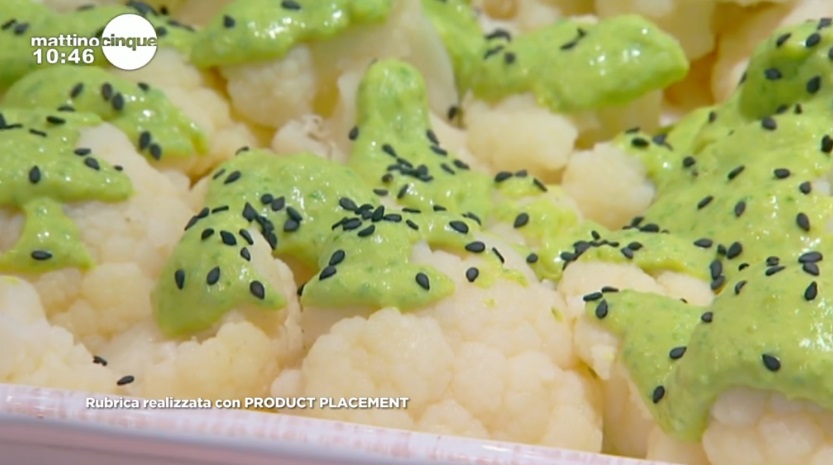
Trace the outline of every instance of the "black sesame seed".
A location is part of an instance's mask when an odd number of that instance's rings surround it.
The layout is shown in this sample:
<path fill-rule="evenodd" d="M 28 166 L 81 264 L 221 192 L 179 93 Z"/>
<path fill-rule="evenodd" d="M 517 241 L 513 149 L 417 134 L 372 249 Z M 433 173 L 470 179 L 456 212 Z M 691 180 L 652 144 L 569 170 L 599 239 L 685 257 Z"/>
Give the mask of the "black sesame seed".
<path fill-rule="evenodd" d="M 370 217 L 373 222 L 377 222 L 381 221 L 384 217 L 385 212 L 384 207 L 385 206 L 379 206 L 372 212 L 371 217 Z"/>
<path fill-rule="evenodd" d="M 665 395 L 665 388 L 662 386 L 658 386 L 653 390 L 652 395 L 652 400 L 654 404 L 658 403 L 662 400 Z"/>
<path fill-rule="evenodd" d="M 718 278 L 723 272 L 723 268 L 721 260 L 715 260 L 710 263 L 709 267 L 710 271 L 710 275 L 713 280 Z"/>
<path fill-rule="evenodd" d="M 151 133 L 147 131 L 142 131 L 139 136 L 138 142 L 138 146 L 140 150 L 144 150 L 145 149 L 150 145 L 151 141 Z"/>
<path fill-rule="evenodd" d="M 465 275 L 467 280 L 471 283 L 472 283 L 478 278 L 479 274 L 479 270 L 475 267 L 471 267 L 466 270 L 466 271 Z"/>
<path fill-rule="evenodd" d="M 737 218 L 738 217 L 742 216 L 745 211 L 746 207 L 746 205 L 745 201 L 738 201 L 734 207 L 734 214 Z"/>
<path fill-rule="evenodd" d="M 640 148 L 645 148 L 651 145 L 650 144 L 646 139 L 640 137 L 636 137 L 631 140 L 631 144 L 633 147 Z"/>
<path fill-rule="evenodd" d="M 176 285 L 179 290 L 182 290 L 184 287 L 186 275 L 184 270 L 183 269 L 179 269 L 175 271 L 174 276 L 174 280 Z"/>
<path fill-rule="evenodd" d="M 144 82 L 138 82 L 137 85 L 141 90 L 147 92 L 149 89 L 150 91 L 150 85 Z"/>
<path fill-rule="evenodd" d="M 830 154 L 833 149 L 833 137 L 828 135 L 824 135 L 821 140 L 820 149 L 824 154 Z"/>
<path fill-rule="evenodd" d="M 805 88 L 808 93 L 813 94 L 819 91 L 821 86 L 821 76 L 815 76 L 810 79 L 806 82 Z"/>
<path fill-rule="evenodd" d="M 714 197 L 710 195 L 709 195 L 701 199 L 697 204 L 697 209 L 699 210 L 704 208 L 710 204 L 713 201 Z"/>
<path fill-rule="evenodd" d="M 76 98 L 83 92 L 84 88 L 84 84 L 80 82 L 73 86 L 69 94 L 70 98 Z"/>
<path fill-rule="evenodd" d="M 405 222 L 408 227 L 412 229 L 417 231 L 419 230 L 419 226 L 411 220 L 409 219 L 408 218 Z"/>
<path fill-rule="evenodd" d="M 533 183 L 540 191 L 544 192 L 548 192 L 548 188 L 543 184 L 543 182 L 536 178 L 533 178 Z"/>
<path fill-rule="evenodd" d="M 339 206 L 343 209 L 349 211 L 354 211 L 358 208 L 354 201 L 346 197 L 342 197 L 339 201 Z"/>
<path fill-rule="evenodd" d="M 631 250 L 636 251 L 640 250 L 643 246 L 640 242 L 634 241 L 629 243 L 626 247 Z"/>
<path fill-rule="evenodd" d="M 489 49 L 484 53 L 483 58 L 485 60 L 497 54 L 503 50 L 505 46 L 499 45 L 497 46 Z"/>
<path fill-rule="evenodd" d="M 746 166 L 740 165 L 729 172 L 727 176 L 728 180 L 732 180 L 736 178 L 736 177 L 744 171 L 745 167 Z"/>
<path fill-rule="evenodd" d="M 803 254 L 798 258 L 798 263 L 813 263 L 817 262 L 822 261 L 823 257 L 822 253 L 815 251 L 811 251 Z"/>
<path fill-rule="evenodd" d="M 249 286 L 250 293 L 258 299 L 263 300 L 265 297 L 265 287 L 261 282 L 257 281 L 252 281 Z"/>
<path fill-rule="evenodd" d="M 568 262 L 572 261 L 576 259 L 576 255 L 572 253 L 566 251 L 559 253 L 559 256 L 563 261 Z"/>
<path fill-rule="evenodd" d="M 93 358 L 93 362 L 94 364 L 98 364 L 103 366 L 107 366 L 108 364 L 107 360 L 100 356 L 94 354 Z"/>
<path fill-rule="evenodd" d="M 740 294 L 740 293 L 743 288 L 747 283 L 747 281 L 743 280 L 741 280 L 736 283 L 734 287 L 734 292 L 736 295 Z"/>
<path fill-rule="evenodd" d="M 691 156 L 687 156 L 683 158 L 682 162 L 682 166 L 685 168 L 689 168 L 695 165 L 697 160 L 693 157 Z"/>
<path fill-rule="evenodd" d="M 50 252 L 42 250 L 33 250 L 30 255 L 32 259 L 39 261 L 43 261 L 51 259 L 54 256 Z"/>
<path fill-rule="evenodd" d="M 717 249 L 717 254 L 725 256 L 727 252 L 727 251 L 726 247 L 722 244 L 718 244 Z"/>
<path fill-rule="evenodd" d="M 781 72 L 778 69 L 774 68 L 769 68 L 764 70 L 764 74 L 766 79 L 771 80 L 776 80 L 781 78 L 782 76 Z"/>
<path fill-rule="evenodd" d="M 268 193 L 264 194 L 260 197 L 260 199 L 262 204 L 267 205 L 265 204 L 270 204 L 274 199 L 273 195 Z"/>
<path fill-rule="evenodd" d="M 703 313 L 700 318 L 702 322 L 707 323 L 711 323 L 713 320 L 713 312 L 709 311 L 704 313 Z"/>
<path fill-rule="evenodd" d="M 817 297 L 818 291 L 818 284 L 814 281 L 812 281 L 805 290 L 804 295 L 804 299 L 808 301 L 812 301 Z"/>
<path fill-rule="evenodd" d="M 84 160 L 84 164 L 88 167 L 94 170 L 99 170 L 100 166 L 96 159 L 92 158 L 85 158 Z"/>
<path fill-rule="evenodd" d="M 226 28 L 232 28 L 234 27 L 236 23 L 234 18 L 230 16 L 226 15 L 223 15 L 223 26 Z"/>
<path fill-rule="evenodd" d="M 237 240 L 234 234 L 230 232 L 226 231 L 221 231 L 220 234 L 221 239 L 224 244 L 230 246 L 236 246 L 237 244 Z"/>
<path fill-rule="evenodd" d="M 286 232 L 293 232 L 297 231 L 300 227 L 300 222 L 290 218 L 285 221 L 283 227 L 283 231 Z"/>
<path fill-rule="evenodd" d="M 778 265 L 780 261 L 779 257 L 775 256 L 771 256 L 766 258 L 766 265 L 769 266 L 774 266 Z"/>
<path fill-rule="evenodd" d="M 19 23 L 13 27 L 13 33 L 16 35 L 21 35 L 23 34 L 27 31 L 29 27 L 29 23 Z"/>
<path fill-rule="evenodd" d="M 207 273 L 206 278 L 206 282 L 208 285 L 212 285 L 216 284 L 219 280 L 221 276 L 221 272 L 220 268 L 215 266 Z"/>
<path fill-rule="evenodd" d="M 206 228 L 208 229 L 203 230 L 201 234 L 201 240 L 205 240 L 209 238 L 213 235 L 215 231 L 211 228 Z"/>
<path fill-rule="evenodd" d="M 355 127 L 351 128 L 348 134 L 348 138 L 353 141 L 354 141 L 358 138 L 359 134 L 359 129 L 358 127 Z"/>
<path fill-rule="evenodd" d="M 257 212 L 251 204 L 247 202 L 244 206 L 241 215 L 243 218 L 250 222 L 255 220 L 258 216 Z"/>
<path fill-rule="evenodd" d="M 66 123 L 66 120 L 60 117 L 52 115 L 49 115 L 45 118 L 48 123 L 56 125 L 61 125 Z"/>
<path fill-rule="evenodd" d="M 804 194 L 810 194 L 812 190 L 812 186 L 810 182 L 802 182 L 799 186 L 799 191 Z"/>
<path fill-rule="evenodd" d="M 528 214 L 524 212 L 517 215 L 515 219 L 513 224 L 514 228 L 519 228 L 524 226 L 528 224 L 530 218 Z"/>
<path fill-rule="evenodd" d="M 805 263 L 802 265 L 802 269 L 804 272 L 813 276 L 819 276 L 820 272 L 820 271 L 816 263 Z"/>
<path fill-rule="evenodd" d="M 781 366 L 780 360 L 776 357 L 772 355 L 768 354 L 762 354 L 762 359 L 763 363 L 767 370 L 772 372 L 776 372 L 780 370 Z"/>
<path fill-rule="evenodd" d="M 246 247 L 242 248 L 240 252 L 240 256 L 247 261 L 249 261 L 251 260 L 251 256 L 249 251 Z"/>
<path fill-rule="evenodd" d="M 601 292 L 604 293 L 614 293 L 619 292 L 619 289 L 615 287 L 611 286 L 604 286 L 601 288 Z"/>
<path fill-rule="evenodd" d="M 710 286 L 711 290 L 717 290 L 721 288 L 725 283 L 725 276 L 719 276 L 710 283 Z"/>
<path fill-rule="evenodd" d="M 287 206 L 286 209 L 287 215 L 293 220 L 298 221 L 296 222 L 301 222 L 303 219 L 302 215 L 296 209 L 291 206 Z"/>
<path fill-rule="evenodd" d="M 76 148 L 73 153 L 79 156 L 85 156 L 90 154 L 91 150 L 87 148 Z"/>
<path fill-rule="evenodd" d="M 590 302 L 602 299 L 604 297 L 603 296 L 602 292 L 594 292 L 583 296 L 583 298 L 582 298 L 584 302 Z"/>
<path fill-rule="evenodd" d="M 633 251 L 630 249 L 626 247 L 620 249 L 621 254 L 626 258 L 630 260 L 631 259 L 633 259 L 634 255 Z"/>
<path fill-rule="evenodd" d="M 16 20 L 12 18 L 6 21 L 0 25 L 0 30 L 6 30 L 12 27 L 16 22 Z"/>
<path fill-rule="evenodd" d="M 714 111 L 710 111 L 707 116 L 708 122 L 713 123 L 717 118 L 717 113 Z"/>
<path fill-rule="evenodd" d="M 360 237 L 366 237 L 372 235 L 375 231 L 375 225 L 371 225 L 359 231 L 357 234 Z"/>
<path fill-rule="evenodd" d="M 382 151 L 389 155 L 393 157 L 397 157 L 397 154 L 393 147 L 389 144 L 383 144 L 382 147 Z"/>
<path fill-rule="evenodd" d="M 460 109 L 459 107 L 455 105 L 451 105 L 448 109 L 446 115 L 448 120 L 453 120 L 459 113 Z"/>
<path fill-rule="evenodd" d="M 765 272 L 765 276 L 772 276 L 781 271 L 785 269 L 785 267 L 783 266 L 777 265 L 779 266 L 773 266 L 768 268 Z"/>
<path fill-rule="evenodd" d="M 687 349 L 685 346 L 681 346 L 673 348 L 669 352 L 669 357 L 673 360 L 677 360 L 683 357 Z"/>
<path fill-rule="evenodd" d="M 791 33 L 785 33 L 777 37 L 776 42 L 775 42 L 777 47 L 781 46 L 791 37 Z"/>
<path fill-rule="evenodd" d="M 763 129 L 767 130 L 772 131 L 777 129 L 777 124 L 775 120 L 771 117 L 764 117 L 761 121 L 761 125 Z"/>
<path fill-rule="evenodd" d="M 121 111 L 124 108 L 125 102 L 124 96 L 120 93 L 116 93 L 111 100 L 111 105 L 113 109 L 117 111 Z"/>
<path fill-rule="evenodd" d="M 37 184 L 41 179 L 41 172 L 39 168 L 40 167 L 34 166 L 29 171 L 28 176 L 29 182 L 33 184 Z"/>
<path fill-rule="evenodd" d="M 693 244 L 698 247 L 708 249 L 706 248 L 710 248 L 713 244 L 713 242 L 711 239 L 705 238 L 701 238 L 694 241 Z"/>
<path fill-rule="evenodd" d="M 327 266 L 320 272 L 319 276 L 319 280 L 322 281 L 329 278 L 333 276 L 337 273 L 337 269 L 333 266 Z"/>
<path fill-rule="evenodd" d="M 510 52 L 506 52 L 504 55 L 504 62 L 507 64 L 513 64 L 516 60 L 516 56 L 514 53 Z"/>
<path fill-rule="evenodd" d="M 60 106 L 56 109 L 60 112 L 73 112 L 76 110 L 72 106 L 64 104 Z"/>
<path fill-rule="evenodd" d="M 514 175 L 510 172 L 506 171 L 501 171 L 496 174 L 494 178 L 494 181 L 499 183 L 504 181 L 507 180 L 513 176 Z"/>
<path fill-rule="evenodd" d="M 817 45 L 821 42 L 821 35 L 815 32 L 809 35 L 805 40 L 805 44 L 804 44 L 806 48 L 811 48 Z"/>
<path fill-rule="evenodd" d="M 473 253 L 481 253 L 485 251 L 486 247 L 484 243 L 480 241 L 475 241 L 470 243 L 469 243 L 465 246 L 465 250 L 466 250 Z"/>
<path fill-rule="evenodd" d="M 162 147 L 155 143 L 151 143 L 148 149 L 151 156 L 156 160 L 160 160 L 162 156 Z"/>
<path fill-rule="evenodd" d="M 131 375 L 127 375 L 120 378 L 116 383 L 118 386 L 122 386 L 130 384 L 134 382 L 135 381 L 135 377 Z"/>
<path fill-rule="evenodd" d="M 789 174 L 791 174 L 789 170 L 785 168 L 778 168 L 773 171 L 775 178 L 780 179 L 785 179 L 791 175 Z"/>
<path fill-rule="evenodd" d="M 230 184 L 235 182 L 241 178 L 242 174 L 240 171 L 232 171 L 226 178 L 224 182 L 225 185 Z"/>
<path fill-rule="evenodd" d="M 604 319 L 608 314 L 609 310 L 609 306 L 606 300 L 602 300 L 595 308 L 595 316 L 599 319 Z"/>
<path fill-rule="evenodd" d="M 104 83 L 101 87 L 100 89 L 100 93 L 103 99 L 108 101 L 112 98 L 113 94 L 113 89 L 112 85 L 108 83 Z"/>
<path fill-rule="evenodd" d="M 222 205 L 224 206 L 219 206 L 212 209 L 211 208 L 211 213 L 217 213 L 224 212 L 230 210 L 230 207 L 227 205 Z"/>
<path fill-rule="evenodd" d="M 796 223 L 798 227 L 805 231 L 809 232 L 811 228 L 810 221 L 808 217 L 805 213 L 798 213 L 796 216 Z"/>
<path fill-rule="evenodd" d="M 402 186 L 401 187 L 397 193 L 397 197 L 398 199 L 402 199 L 407 193 L 409 189 L 410 185 L 411 184 L 406 184 Z"/>
<path fill-rule="evenodd" d="M 449 222 L 449 226 L 454 230 L 462 234 L 465 234 L 469 232 L 469 228 L 467 224 L 465 222 L 456 220 L 454 221 Z"/>
<path fill-rule="evenodd" d="M 334 252 L 331 256 L 328 263 L 329 266 L 336 266 L 343 262 L 346 257 L 346 254 L 344 250 L 339 249 Z"/>
<path fill-rule="evenodd" d="M 161 37 L 167 36 L 168 32 L 167 28 L 166 28 L 163 26 L 159 26 L 155 28 L 155 29 L 158 36 Z"/>
<path fill-rule="evenodd" d="M 441 156 L 445 156 L 448 154 L 447 150 L 435 145 L 434 145 L 429 148 L 434 152 L 434 153 Z"/>
<path fill-rule="evenodd" d="M 421 287 L 426 290 L 430 290 L 430 283 L 429 279 L 427 275 L 421 272 L 418 272 L 415 277 L 415 280 L 417 284 Z"/>
<path fill-rule="evenodd" d="M 737 257 L 742 253 L 743 249 L 742 245 L 738 242 L 733 242 L 727 249 L 726 257 L 729 259 L 733 259 Z"/>

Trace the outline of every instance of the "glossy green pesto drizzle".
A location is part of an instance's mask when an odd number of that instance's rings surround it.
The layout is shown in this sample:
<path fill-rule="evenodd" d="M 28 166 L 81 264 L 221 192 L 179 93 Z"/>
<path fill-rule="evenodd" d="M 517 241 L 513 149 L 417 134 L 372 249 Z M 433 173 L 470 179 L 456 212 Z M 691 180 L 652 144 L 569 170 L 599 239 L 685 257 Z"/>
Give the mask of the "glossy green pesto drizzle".
<path fill-rule="evenodd" d="M 99 68 L 68 65 L 57 65 L 45 67 L 29 74 L 14 84 L 8 91 L 3 100 L 4 105 L 23 108 L 37 108 L 52 109 L 63 114 L 72 111 L 93 113 L 122 130 L 141 152 L 152 161 L 187 158 L 204 153 L 207 149 L 206 137 L 200 128 L 166 97 L 162 91 L 119 78 Z"/>
<path fill-rule="evenodd" d="M 26 216 L 20 238 L 11 249 L 0 255 L 0 270 L 7 272 L 40 273 L 68 267 L 87 268 L 93 265 L 92 257 L 82 242 L 77 227 L 64 213 L 62 204 L 86 201 L 116 202 L 126 200 L 133 190 L 127 177 L 96 157 L 87 149 L 75 147 L 81 129 L 101 122 L 94 114 L 62 114 L 37 110 L 28 110 L 0 107 L 0 206 L 21 211 Z"/>
<path fill-rule="evenodd" d="M 47 7 L 30 0 L 3 0 L 0 4 L 0 39 L 4 45 L 0 49 L 0 90 L 9 86 L 33 70 L 48 65 L 36 63 L 34 53 L 35 49 L 31 42 L 32 37 L 55 37 L 74 34 L 82 38 L 100 37 L 101 31 L 112 18 L 127 13 L 140 14 L 149 20 L 156 27 L 159 46 L 174 48 L 187 55 L 189 53 L 194 34 L 192 29 L 158 13 L 141 2 L 131 2 L 127 5 L 100 6 L 92 8 L 85 8 L 66 14 L 55 13 Z M 99 47 L 89 47 L 96 53 L 93 65 L 102 66 L 108 64 Z M 59 52 L 59 56 L 70 56 L 75 46 L 52 47 Z"/>
<path fill-rule="evenodd" d="M 676 127 L 655 138 L 634 131 L 618 138 L 622 147 L 645 162 L 657 185 L 657 199 L 642 218 L 633 222 L 637 230 L 651 223 L 709 254 L 708 278 L 718 296 L 709 308 L 694 307 L 672 299 L 632 292 L 595 295 L 588 304 L 588 314 L 621 337 L 625 364 L 658 422 L 666 431 L 683 439 L 697 440 L 707 424 L 710 406 L 725 389 L 738 386 L 779 392 L 791 399 L 806 399 L 822 407 L 833 408 L 833 308 L 828 297 L 833 281 L 823 264 L 833 255 L 828 226 L 833 210 L 833 201 L 827 192 L 819 192 L 820 183 L 832 169 L 833 138 L 831 101 L 833 84 L 830 80 L 832 42 L 830 20 L 819 20 L 781 29 L 755 50 L 744 80 L 732 97 L 722 105 L 691 114 Z"/>

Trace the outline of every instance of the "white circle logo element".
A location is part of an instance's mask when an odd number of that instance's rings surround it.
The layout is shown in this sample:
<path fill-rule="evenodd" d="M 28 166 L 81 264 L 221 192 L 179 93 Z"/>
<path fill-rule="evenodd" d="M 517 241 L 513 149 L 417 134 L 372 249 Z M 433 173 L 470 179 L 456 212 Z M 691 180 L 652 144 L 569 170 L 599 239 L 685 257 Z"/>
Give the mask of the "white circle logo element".
<path fill-rule="evenodd" d="M 155 55 L 157 50 L 157 35 L 154 26 L 144 17 L 134 14 L 123 14 L 112 19 L 105 27 L 102 34 L 102 51 L 105 57 L 113 66 L 122 70 L 129 71 L 140 69 L 149 63 Z M 148 45 L 149 41 L 154 45 Z"/>

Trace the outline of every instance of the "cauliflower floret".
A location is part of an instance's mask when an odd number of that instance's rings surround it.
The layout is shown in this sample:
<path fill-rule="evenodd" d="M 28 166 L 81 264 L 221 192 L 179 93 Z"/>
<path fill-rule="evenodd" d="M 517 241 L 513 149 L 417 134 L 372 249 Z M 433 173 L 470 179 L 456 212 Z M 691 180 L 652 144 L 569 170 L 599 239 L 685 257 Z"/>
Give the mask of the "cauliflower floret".
<path fill-rule="evenodd" d="M 584 216 L 610 229 L 616 229 L 628 223 L 631 219 L 647 209 L 653 199 L 655 191 L 652 183 L 647 177 L 645 168 L 640 161 L 627 154 L 612 144 L 605 143 L 596 145 L 592 150 L 576 152 L 570 159 L 562 179 L 562 187 L 576 201 Z"/>
<path fill-rule="evenodd" d="M 208 138 L 209 153 L 200 156 L 192 157 L 177 167 L 192 175 L 201 175 L 223 161 L 229 159 L 240 147 L 259 145 L 256 132 L 244 123 L 236 120 L 224 96 L 214 88 L 208 77 L 189 64 L 181 54 L 172 49 L 163 48 L 159 50 L 153 60 L 142 69 L 128 72 L 115 70 L 115 74 L 135 82 L 143 82 L 159 87 L 168 97 L 177 106 L 202 129 Z"/>
<path fill-rule="evenodd" d="M 146 397 L 173 396 L 183 398 L 238 399 L 268 395 L 270 383 L 287 366 L 296 363 L 302 349 L 301 329 L 299 323 L 300 307 L 297 298 L 289 298 L 286 308 L 274 311 L 241 308 L 231 311 L 212 331 L 189 340 L 179 341 L 164 338 L 153 321 L 145 321 L 116 337 L 112 342 L 101 349 L 114 369 L 134 375 L 135 382 L 125 387 L 128 394 Z M 269 246 L 262 237 L 252 233 L 256 243 L 252 248 L 253 263 L 262 276 L 288 296 L 295 296 L 296 286 L 289 268 L 279 260 L 271 258 Z"/>
<path fill-rule="evenodd" d="M 303 152 L 313 153 L 328 159 L 341 160 L 345 159 L 344 155 L 332 140 L 328 138 L 323 119 L 319 115 L 309 114 L 290 121 L 277 131 L 273 137 L 270 147 L 277 155 L 286 155 Z"/>
<path fill-rule="evenodd" d="M 600 413 L 595 384 L 579 367 L 571 346 L 570 326 L 559 310 L 564 307 L 556 292 L 535 280 L 521 256 L 508 247 L 501 248 L 508 266 L 533 279 L 527 288 L 504 278 L 485 289 L 467 282 L 464 272 L 482 259 L 473 256 L 463 259 L 447 252 L 432 251 L 425 244 L 415 247 L 411 260 L 437 266 L 456 282 L 457 292 L 427 309 L 405 314 L 391 308 L 339 321 L 316 340 L 300 368 L 285 372 L 273 383 L 273 396 L 403 396 L 411 399 L 406 410 L 303 410 L 299 414 L 436 433 L 456 434 L 593 451 L 601 448 Z M 307 308 L 304 313 L 319 311 Z"/>
<path fill-rule="evenodd" d="M 648 438 L 655 423 L 643 402 L 640 394 L 631 381 L 623 364 L 618 356 L 618 340 L 590 319 L 581 316 L 575 328 L 575 349 L 580 358 L 588 364 L 602 381 L 604 404 L 605 451 L 635 457 L 646 457 Z M 653 293 L 685 299 L 694 305 L 706 305 L 714 298 L 708 283 L 674 272 L 663 272 L 653 277 L 634 265 L 591 262 L 576 262 L 567 268 L 557 289 L 564 299 L 569 312 L 576 315 L 583 315 L 585 302 L 583 296 L 607 286 Z"/>
<path fill-rule="evenodd" d="M 0 382 L 66 389 L 85 390 L 107 393 L 114 390 L 118 377 L 108 368 L 100 364 L 93 364 L 93 355 L 82 345 L 75 342 L 72 334 L 64 329 L 50 324 L 47 320 L 37 292 L 30 284 L 16 277 L 4 276 L 0 278 L 0 337 L 2 341 L 3 355 L 0 359 Z"/>
<path fill-rule="evenodd" d="M 137 153 L 125 136 L 114 127 L 106 124 L 83 131 L 77 146 L 90 148 L 101 159 L 113 165 L 120 165 L 133 184 L 134 194 L 127 201 L 119 203 L 89 202 L 67 205 L 65 211 L 78 227 L 83 241 L 95 259 L 96 267 L 86 273 L 73 268 L 55 271 L 31 278 L 40 295 L 46 313 L 52 322 L 67 329 L 89 348 L 95 350 L 109 338 L 151 315 L 150 292 L 154 281 L 182 231 L 182 226 L 193 213 L 184 199 L 186 195 L 181 183 L 174 183 L 169 180 L 183 175 L 173 173 L 166 176 L 153 169 L 143 157 Z M 0 220 L 0 247 L 7 249 L 18 239 L 23 221 L 22 214 L 5 209 Z"/>
<path fill-rule="evenodd" d="M 224 7 L 235 0 L 156 0 L 150 4 L 162 4 L 167 7 L 175 18 L 183 23 L 195 26 L 204 26 Z"/>
<path fill-rule="evenodd" d="M 333 111 L 338 100 L 338 80 L 341 75 L 351 72 L 363 73 L 369 63 L 376 59 L 395 58 L 406 60 L 421 70 L 428 84 L 430 104 L 433 111 L 442 114 L 457 100 L 451 63 L 437 34 L 428 19 L 422 12 L 420 0 L 402 0 L 396 2 L 386 22 L 380 25 L 364 25 L 346 30 L 333 39 L 297 45 L 282 59 L 258 63 L 222 67 L 221 72 L 227 80 L 227 87 L 234 108 L 243 115 L 256 123 L 275 129 L 300 116 L 313 113 L 328 117 Z"/>
<path fill-rule="evenodd" d="M 548 25 L 562 17 L 591 13 L 593 9 L 593 4 L 592 0 L 503 0 L 475 0 L 471 4 L 492 18 L 510 22 L 522 31 L 530 31 Z"/>
<path fill-rule="evenodd" d="M 543 178 L 551 177 L 553 173 L 565 167 L 578 135 L 578 131 L 569 119 L 537 105 L 533 96 L 525 94 L 510 97 L 495 106 L 475 99 L 467 99 L 464 110 L 468 149 L 496 170 L 505 170 L 514 171 L 527 168 L 532 175 Z"/>
<path fill-rule="evenodd" d="M 777 5 L 767 6 L 742 17 L 742 21 L 732 23 L 721 36 L 717 52 L 718 57 L 714 66 L 711 81 L 712 91 L 717 101 L 724 101 L 734 91 L 747 66 L 749 58 L 757 45 L 768 38 L 774 30 L 784 25 L 800 23 L 805 20 L 833 16 L 833 3 L 826 0 L 801 0 Z"/>

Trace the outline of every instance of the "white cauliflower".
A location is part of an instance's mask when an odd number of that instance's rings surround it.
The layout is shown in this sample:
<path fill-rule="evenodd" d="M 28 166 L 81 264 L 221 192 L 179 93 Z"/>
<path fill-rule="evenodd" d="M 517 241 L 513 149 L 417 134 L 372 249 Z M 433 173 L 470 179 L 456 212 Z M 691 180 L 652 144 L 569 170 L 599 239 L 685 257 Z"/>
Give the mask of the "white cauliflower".
<path fill-rule="evenodd" d="M 118 203 L 90 202 L 67 205 L 64 210 L 80 229 L 82 239 L 98 266 L 87 272 L 71 269 L 55 271 L 31 278 L 39 293 L 46 313 L 52 322 L 67 329 L 93 351 L 110 338 L 151 315 L 151 307 L 149 295 L 155 279 L 182 231 L 182 226 L 193 213 L 186 202 L 187 180 L 175 183 L 170 180 L 183 177 L 173 172 L 166 175 L 154 170 L 142 156 L 137 153 L 124 134 L 107 124 L 83 130 L 77 146 L 90 148 L 97 156 L 113 165 L 121 165 L 133 184 L 135 194 L 126 201 Z M 0 247 L 9 248 L 19 237 L 23 216 L 17 212 L 6 209 L 0 215 Z"/>
<path fill-rule="evenodd" d="M 712 92 L 717 101 L 724 101 L 734 91 L 747 66 L 749 58 L 757 45 L 771 36 L 774 30 L 782 26 L 799 23 L 805 20 L 833 16 L 833 3 L 826 0 L 798 0 L 794 2 L 784 2 L 757 10 L 743 16 L 742 21 L 735 22 L 721 35 L 711 79 Z"/>
<path fill-rule="evenodd" d="M 595 146 L 592 150 L 576 152 L 571 158 L 562 178 L 562 187 L 576 202 L 585 217 L 611 229 L 615 229 L 625 225 L 634 217 L 646 210 L 653 200 L 655 191 L 653 184 L 647 177 L 645 168 L 641 162 L 610 143 L 603 143 Z"/>
<path fill-rule="evenodd" d="M 423 14 L 420 0 L 401 0 L 396 2 L 387 20 L 382 25 L 364 25 L 346 30 L 333 39 L 297 45 L 282 59 L 258 63 L 221 67 L 221 73 L 227 80 L 227 89 L 235 110 L 255 123 L 274 129 L 279 128 L 291 120 L 312 113 L 330 116 L 338 99 L 338 80 L 341 75 L 353 71 L 363 72 L 373 59 L 396 58 L 406 60 L 420 69 L 429 85 L 429 97 L 432 110 L 442 115 L 457 99 L 451 64 L 440 39 L 427 17 Z"/>
<path fill-rule="evenodd" d="M 507 98 L 497 105 L 492 105 L 476 99 L 467 99 L 464 110 L 468 150 L 496 170 L 516 171 L 527 168 L 532 175 L 547 178 L 565 167 L 578 135 L 578 131 L 567 117 L 553 113 L 547 109 L 536 105 L 533 95 L 524 94 Z"/>
<path fill-rule="evenodd" d="M 567 267 L 557 289 L 565 301 L 569 312 L 580 317 L 575 328 L 575 351 L 593 370 L 602 381 L 604 402 L 605 448 L 607 452 L 636 457 L 646 457 L 648 437 L 654 422 L 639 393 L 632 384 L 625 368 L 618 356 L 618 343 L 615 337 L 598 326 L 592 319 L 585 317 L 583 296 L 607 286 L 611 286 L 621 290 L 628 289 L 682 298 L 693 304 L 706 305 L 711 301 L 713 295 L 707 283 L 673 272 L 664 272 L 654 277 L 644 272 L 638 266 L 595 262 L 576 262 Z"/>
<path fill-rule="evenodd" d="M 47 320 L 37 292 L 29 283 L 17 277 L 1 276 L 0 281 L 0 339 L 4 353 L 0 359 L 0 382 L 108 393 L 114 391 L 119 376 L 101 364 L 93 364 L 93 356 L 85 347 L 74 340 L 73 335 L 63 328 L 53 325 Z"/>
<path fill-rule="evenodd" d="M 318 396 L 327 397 L 372 396 L 410 397 L 407 410 L 305 410 L 292 413 L 437 433 L 445 433 L 593 451 L 601 450 L 600 405 L 594 383 L 578 364 L 571 345 L 570 326 L 557 293 L 535 279 L 519 255 L 494 242 L 504 252 L 509 266 L 533 278 L 528 288 L 509 280 L 499 280 L 489 289 L 470 284 L 465 277 L 466 268 L 479 264 L 477 256 L 463 259 L 442 251 L 432 251 L 425 245 L 415 247 L 412 258 L 416 262 L 428 263 L 443 270 L 456 282 L 457 292 L 427 309 L 405 314 L 392 307 L 371 314 L 342 319 L 316 340 L 299 369 L 286 371 L 273 383 L 273 396 Z M 307 307 L 304 314 L 320 311 Z"/>
<path fill-rule="evenodd" d="M 209 152 L 203 155 L 191 157 L 177 164 L 176 168 L 184 171 L 191 175 L 202 175 L 218 164 L 232 157 L 237 150 L 244 146 L 259 146 L 257 134 L 243 122 L 237 121 L 231 110 L 230 106 L 220 91 L 215 88 L 210 76 L 198 70 L 179 53 L 173 49 L 163 48 L 158 50 L 153 60 L 143 68 L 129 72 L 113 70 L 114 74 L 134 82 L 144 82 L 163 90 L 167 97 L 203 130 L 207 137 Z"/>
<path fill-rule="evenodd" d="M 111 367 L 134 376 L 136 381 L 125 388 L 132 395 L 155 398 L 169 396 L 184 398 L 200 397 L 215 400 L 267 396 L 272 380 L 287 366 L 296 363 L 302 349 L 302 336 L 299 322 L 300 306 L 295 296 L 296 284 L 288 267 L 281 261 L 271 258 L 270 248 L 263 238 L 253 232 L 252 260 L 259 273 L 287 296 L 288 303 L 284 309 L 268 312 L 262 310 L 239 308 L 232 311 L 211 331 L 185 341 L 171 340 L 162 336 L 154 322 L 150 320 L 141 323 L 116 337 L 99 351 L 108 358 Z"/>
<path fill-rule="evenodd" d="M 593 0 L 475 0 L 471 4 L 493 19 L 509 22 L 517 31 L 529 31 L 548 25 L 562 17 L 591 13 L 593 8 Z"/>

